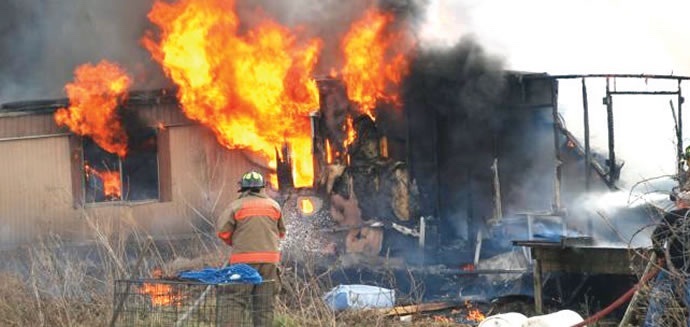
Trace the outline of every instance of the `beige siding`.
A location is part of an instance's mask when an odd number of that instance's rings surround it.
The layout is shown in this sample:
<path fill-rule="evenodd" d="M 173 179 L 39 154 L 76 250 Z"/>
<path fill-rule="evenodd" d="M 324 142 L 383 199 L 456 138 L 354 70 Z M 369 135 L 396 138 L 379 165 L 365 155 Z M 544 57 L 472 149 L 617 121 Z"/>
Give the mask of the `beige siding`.
<path fill-rule="evenodd" d="M 32 115 L 25 115 L 10 117 L 0 117 L 0 139 L 20 137 L 31 137 L 43 135 L 48 135 L 61 133 L 65 133 L 67 131 L 59 129 L 55 123 L 51 114 L 34 114 Z"/>
<path fill-rule="evenodd" d="M 208 215 L 216 213 L 230 201 L 236 197 L 237 183 L 243 173 L 254 167 L 239 150 L 231 151 L 219 145 L 212 133 L 205 128 L 199 126 L 171 127 L 171 149 L 173 202 L 181 202 L 193 205 L 195 209 Z"/>
<path fill-rule="evenodd" d="M 141 232 L 156 235 L 178 235 L 192 232 L 192 224 L 199 224 L 201 215 L 213 221 L 213 217 L 221 211 L 227 203 L 236 197 L 236 183 L 241 174 L 253 167 L 241 151 L 230 151 L 220 146 L 208 130 L 199 126 L 189 125 L 169 128 L 170 138 L 172 201 L 122 205 L 103 203 L 75 209 L 73 205 L 70 174 L 69 145 L 67 136 L 6 141 L 0 143 L 0 243 L 5 244 L 17 244 L 37 236 L 45 235 L 48 231 L 56 233 L 66 239 L 78 241 L 93 238 L 95 228 L 109 236 L 118 235 L 124 236 L 135 227 Z"/>
<path fill-rule="evenodd" d="M 158 104 L 160 105 L 148 106 L 131 106 L 132 109 L 139 111 L 141 117 L 153 126 L 157 125 L 158 123 L 162 123 L 165 125 L 186 125 L 191 123 L 184 115 L 181 109 L 175 104 Z"/>
<path fill-rule="evenodd" d="M 40 230 L 48 229 L 61 222 L 68 223 L 71 205 L 71 197 L 68 141 L 66 136 L 36 139 L 0 142 L 0 180 L 3 184 L 0 188 L 0 242 L 5 244 L 17 242 L 36 234 Z"/>
<path fill-rule="evenodd" d="M 65 127 L 58 127 L 54 120 L 52 113 L 39 113 L 37 114 L 25 114 L 0 116 L 0 140 L 14 138 L 21 138 L 60 134 L 65 134 L 70 131 Z M 138 111 L 141 118 L 152 126 L 156 126 L 160 123 L 167 126 L 189 125 L 191 123 L 184 115 L 176 104 L 159 104 L 155 105 L 145 105 L 131 106 L 131 109 Z"/>

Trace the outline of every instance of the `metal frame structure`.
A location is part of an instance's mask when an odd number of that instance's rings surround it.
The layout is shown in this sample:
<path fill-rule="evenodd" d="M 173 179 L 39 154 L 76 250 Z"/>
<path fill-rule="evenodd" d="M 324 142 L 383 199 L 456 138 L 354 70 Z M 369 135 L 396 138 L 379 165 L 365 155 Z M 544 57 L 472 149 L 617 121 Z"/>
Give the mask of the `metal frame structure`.
<path fill-rule="evenodd" d="M 557 99 L 557 81 L 567 79 L 581 79 L 582 90 L 584 133 L 585 173 L 585 190 L 589 192 L 591 185 L 592 157 L 590 142 L 590 124 L 588 96 L 586 80 L 606 78 L 606 92 L 602 102 L 606 107 L 608 143 L 608 156 L 607 165 L 609 169 L 606 180 L 607 186 L 611 189 L 617 189 L 616 183 L 620 175 L 619 168 L 616 164 L 614 119 L 613 112 L 613 97 L 619 95 L 656 95 L 677 96 L 678 108 L 674 112 L 675 128 L 677 151 L 677 174 L 683 171 L 682 159 L 684 154 L 683 145 L 682 119 L 683 107 L 682 82 L 690 80 L 690 76 L 611 74 L 586 74 L 582 75 L 527 75 L 522 78 L 529 79 L 547 79 L 553 81 L 552 88 L 555 146 L 555 151 L 557 163 L 554 181 L 554 213 L 558 214 L 561 205 L 560 200 L 561 173 L 560 168 L 560 144 L 558 135 L 561 131 Z M 534 263 L 534 272 L 535 304 L 537 312 L 541 312 L 542 302 L 541 290 L 542 286 L 541 276 L 543 272 L 559 271 L 574 272 L 616 273 L 625 274 L 629 272 L 626 264 L 618 265 L 612 263 L 619 262 L 623 263 L 627 257 L 627 248 L 615 249 L 592 247 L 576 247 L 576 252 L 567 246 L 535 243 L 535 241 L 516 241 L 514 245 L 530 247 Z M 615 86 L 617 79 L 672 80 L 677 81 L 677 90 L 671 91 L 618 91 Z M 592 220 L 588 219 L 587 229 L 591 235 L 592 228 Z M 603 261 L 596 258 L 607 258 Z M 611 84 L 612 80 L 614 85 L 612 90 Z"/>
<path fill-rule="evenodd" d="M 608 158 L 607 162 L 608 170 L 606 183 L 609 188 L 613 190 L 617 189 L 616 183 L 620 175 L 619 167 L 616 163 L 614 114 L 613 109 L 613 97 L 619 95 L 677 95 L 678 108 L 674 112 L 677 151 L 676 155 L 677 159 L 676 171 L 679 175 L 683 170 L 682 162 L 683 152 L 683 135 L 682 130 L 683 122 L 682 118 L 684 98 L 682 94 L 682 82 L 690 80 L 690 76 L 634 74 L 587 74 L 555 75 L 535 74 L 523 76 L 523 79 L 545 79 L 553 81 L 552 90 L 552 106 L 553 110 L 556 165 L 556 173 L 554 179 L 554 199 L 553 208 L 555 214 L 559 214 L 561 210 L 561 171 L 560 162 L 561 156 L 560 149 L 559 134 L 562 127 L 559 122 L 558 95 L 558 81 L 565 80 L 580 79 L 582 84 L 583 117 L 584 127 L 585 181 L 585 190 L 589 191 L 591 187 L 591 181 L 592 157 L 590 141 L 590 122 L 587 83 L 587 79 L 606 79 L 606 92 L 602 103 L 606 106 L 607 120 L 608 148 Z M 678 89 L 671 91 L 651 91 L 617 90 L 615 86 L 618 79 L 642 79 L 646 81 L 653 80 L 676 80 Z M 591 233 L 593 227 L 591 219 L 588 219 L 587 229 Z M 613 89 L 610 85 L 613 81 Z"/>
<path fill-rule="evenodd" d="M 680 162 L 683 152 L 682 127 L 682 105 L 684 101 L 681 90 L 682 82 L 690 80 L 690 76 L 631 74 L 577 74 L 573 75 L 527 75 L 522 78 L 529 79 L 549 79 L 555 81 L 569 79 L 581 79 L 582 83 L 583 110 L 584 130 L 586 182 L 586 187 L 588 190 L 591 182 L 590 169 L 591 155 L 588 98 L 586 79 L 606 79 L 606 94 L 602 102 L 607 106 L 608 146 L 608 157 L 609 175 L 608 186 L 615 189 L 615 183 L 618 173 L 615 163 L 615 135 L 613 111 L 613 102 L 612 100 L 614 95 L 677 95 L 678 108 L 674 116 L 676 120 L 677 155 L 678 163 L 677 168 L 679 172 L 682 168 Z M 671 80 L 677 81 L 677 90 L 673 91 L 619 91 L 615 89 L 615 83 L 617 79 Z M 558 109 L 556 102 L 554 106 L 555 131 L 557 131 L 559 126 L 557 125 Z M 557 159 L 561 154 L 557 143 L 556 147 Z M 611 89 L 611 79 L 614 83 L 614 90 Z"/>

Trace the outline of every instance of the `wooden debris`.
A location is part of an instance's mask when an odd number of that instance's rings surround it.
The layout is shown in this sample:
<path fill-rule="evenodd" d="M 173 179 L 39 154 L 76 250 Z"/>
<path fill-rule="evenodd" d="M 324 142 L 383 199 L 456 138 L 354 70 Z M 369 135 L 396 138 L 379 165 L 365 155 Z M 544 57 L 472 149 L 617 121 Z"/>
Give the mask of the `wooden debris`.
<path fill-rule="evenodd" d="M 436 311 L 462 306 L 462 304 L 457 302 L 433 302 L 431 303 L 426 303 L 410 305 L 398 306 L 391 309 L 380 309 L 379 312 L 386 316 L 401 316 L 419 313 L 427 312 Z"/>

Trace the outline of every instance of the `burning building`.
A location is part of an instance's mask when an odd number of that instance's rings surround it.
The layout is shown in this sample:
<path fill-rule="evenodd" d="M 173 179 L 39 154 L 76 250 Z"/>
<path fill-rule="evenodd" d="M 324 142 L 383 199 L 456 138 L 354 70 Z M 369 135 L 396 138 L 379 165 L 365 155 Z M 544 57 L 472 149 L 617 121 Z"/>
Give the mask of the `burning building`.
<path fill-rule="evenodd" d="M 312 116 L 316 179 L 312 188 L 297 190 L 294 205 L 308 216 L 313 216 L 314 204 L 329 217 L 335 231 L 344 232 L 341 253 L 362 252 L 375 256 L 408 253 L 405 257 L 417 257 L 421 254 L 412 248 L 437 247 L 460 242 L 473 243 L 478 231 L 505 215 L 531 211 L 547 212 L 559 206 L 554 204 L 556 172 L 555 154 L 567 139 L 553 119 L 554 103 L 558 85 L 544 75 L 485 70 L 480 77 L 493 79 L 484 86 L 476 86 L 475 77 L 459 78 L 460 84 L 451 85 L 452 91 L 473 98 L 468 102 L 462 97 L 444 100 L 433 93 L 447 91 L 426 87 L 418 79 L 431 78 L 425 70 L 430 67 L 414 67 L 421 70 L 413 73 L 402 112 L 385 105 L 375 108 L 375 120 L 368 114 L 352 110 L 342 83 L 334 79 L 319 80 L 322 101 L 320 111 Z M 282 189 L 292 189 L 289 176 L 280 172 L 290 172 L 289 162 L 279 162 L 278 179 Z M 470 94 L 466 86 L 487 88 L 484 93 Z M 497 176 L 500 176 L 500 190 L 496 189 Z M 474 246 L 467 246 L 462 251 L 472 251 Z M 521 192 L 530 188 L 534 194 Z M 332 226 L 319 226 L 326 231 Z"/>
<path fill-rule="evenodd" d="M 540 216 L 568 226 L 571 203 L 585 191 L 575 182 L 585 176 L 589 188 L 613 189 L 622 165 L 611 145 L 609 157 L 599 161 L 586 144 L 583 150 L 559 118 L 557 77 L 504 70 L 501 61 L 484 53 L 475 41 L 466 38 L 450 49 L 425 49 L 416 44 L 405 11 L 397 7 L 375 6 L 361 9 L 336 38 L 325 39 L 261 15 L 244 22 L 233 2 L 155 1 L 147 16 L 153 27 L 140 41 L 174 87 L 154 92 L 131 91 L 134 84 L 127 72 L 108 62 L 78 67 L 75 80 L 66 87 L 69 100 L 14 102 L 2 105 L 2 147 L 7 147 L 3 174 L 1 217 L 9 222 L 0 231 L 9 244 L 39 233 L 33 227 L 40 224 L 67 233 L 86 234 L 80 215 L 117 215 L 110 221 L 113 230 L 126 223 L 165 233 L 181 233 L 194 227 L 188 222 L 215 216 L 233 194 L 225 191 L 243 171 L 257 167 L 272 176 L 272 186 L 288 209 L 317 229 L 341 233 L 322 247 L 338 253 L 399 254 L 414 259 L 429 250 L 437 254 L 450 247 L 455 265 L 474 255 L 482 239 L 489 237 L 488 228 L 514 217 Z M 31 159 L 36 154 L 58 160 Z M 432 256 L 444 262 L 444 254 Z"/>
<path fill-rule="evenodd" d="M 200 215 L 216 215 L 232 197 L 233 190 L 241 174 L 250 169 L 268 170 L 260 165 L 254 154 L 239 150 L 229 151 L 220 145 L 209 131 L 192 122 L 183 115 L 175 98 L 164 90 L 152 92 L 129 92 L 125 103 L 118 107 L 118 115 L 129 117 L 122 120 L 130 138 L 126 141 L 128 152 L 123 156 L 111 153 L 98 144 L 95 137 L 78 135 L 57 124 L 54 118 L 55 113 L 70 105 L 67 99 L 3 104 L 0 110 L 2 159 L 2 195 L 3 203 L 0 207 L 3 224 L 2 233 L 2 245 L 17 245 L 50 232 L 60 235 L 66 240 L 88 240 L 93 233 L 83 218 L 84 214 L 96 220 L 100 228 L 109 233 L 125 232 L 133 228 L 141 228 L 161 237 L 188 233 L 198 226 Z"/>

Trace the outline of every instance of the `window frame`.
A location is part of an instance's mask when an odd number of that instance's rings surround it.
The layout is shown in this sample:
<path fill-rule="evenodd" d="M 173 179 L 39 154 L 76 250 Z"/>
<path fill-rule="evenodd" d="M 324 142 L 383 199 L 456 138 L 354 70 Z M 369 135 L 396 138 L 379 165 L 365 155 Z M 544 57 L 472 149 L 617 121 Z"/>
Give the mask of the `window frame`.
<path fill-rule="evenodd" d="M 155 130 L 157 147 L 156 154 L 157 198 L 137 200 L 129 200 L 123 199 L 111 201 L 101 201 L 87 202 L 87 188 L 85 174 L 84 163 L 85 157 L 84 144 L 86 137 L 73 134 L 69 134 L 71 167 L 72 191 L 74 208 L 88 208 L 108 206 L 132 206 L 168 202 L 172 201 L 170 159 L 170 151 L 169 132 L 167 128 L 162 126 L 151 128 Z M 118 156 L 117 161 L 120 174 L 120 184 L 124 187 L 125 177 L 123 173 L 123 161 Z"/>

